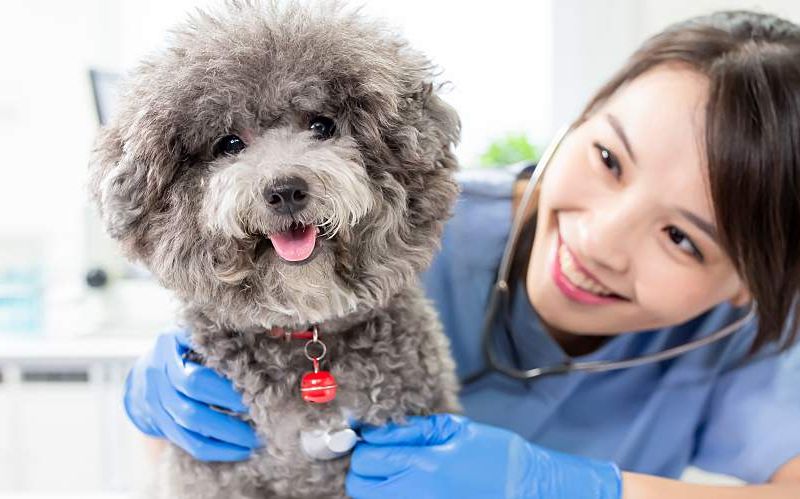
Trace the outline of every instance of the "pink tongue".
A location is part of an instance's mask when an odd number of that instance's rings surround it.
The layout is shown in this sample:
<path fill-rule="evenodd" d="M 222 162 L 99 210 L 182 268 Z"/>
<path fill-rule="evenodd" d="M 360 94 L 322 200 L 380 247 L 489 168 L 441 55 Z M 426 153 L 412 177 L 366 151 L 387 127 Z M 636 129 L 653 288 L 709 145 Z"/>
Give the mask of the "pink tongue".
<path fill-rule="evenodd" d="M 312 225 L 306 225 L 298 229 L 292 229 L 288 231 L 270 234 L 269 237 L 278 255 L 285 260 L 293 262 L 302 261 L 308 258 L 314 250 L 316 235 L 318 231 L 317 227 Z"/>

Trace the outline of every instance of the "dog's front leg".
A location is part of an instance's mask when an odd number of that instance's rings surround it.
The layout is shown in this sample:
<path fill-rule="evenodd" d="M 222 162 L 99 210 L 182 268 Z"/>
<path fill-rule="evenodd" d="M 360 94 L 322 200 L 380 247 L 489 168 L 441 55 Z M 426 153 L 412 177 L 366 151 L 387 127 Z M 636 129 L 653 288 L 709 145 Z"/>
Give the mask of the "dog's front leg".
<path fill-rule="evenodd" d="M 257 484 L 249 478 L 254 476 L 250 460 L 236 463 L 208 462 L 197 461 L 184 451 L 174 446 L 170 445 L 163 453 L 157 467 L 155 479 L 146 499 L 247 499 L 271 497 L 258 489 Z"/>

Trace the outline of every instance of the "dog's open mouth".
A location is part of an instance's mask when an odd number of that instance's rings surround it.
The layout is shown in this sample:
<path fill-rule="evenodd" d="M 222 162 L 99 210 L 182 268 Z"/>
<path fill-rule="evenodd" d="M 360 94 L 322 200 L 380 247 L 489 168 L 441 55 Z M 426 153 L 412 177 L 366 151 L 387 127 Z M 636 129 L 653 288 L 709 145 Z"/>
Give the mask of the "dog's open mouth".
<path fill-rule="evenodd" d="M 294 222 L 287 231 L 270 233 L 265 238 L 258 243 L 256 250 L 256 258 L 259 258 L 266 250 L 270 244 L 275 250 L 279 257 L 288 262 L 301 262 L 307 260 L 312 254 L 315 248 L 317 236 L 319 231 L 316 225 L 307 225 Z"/>

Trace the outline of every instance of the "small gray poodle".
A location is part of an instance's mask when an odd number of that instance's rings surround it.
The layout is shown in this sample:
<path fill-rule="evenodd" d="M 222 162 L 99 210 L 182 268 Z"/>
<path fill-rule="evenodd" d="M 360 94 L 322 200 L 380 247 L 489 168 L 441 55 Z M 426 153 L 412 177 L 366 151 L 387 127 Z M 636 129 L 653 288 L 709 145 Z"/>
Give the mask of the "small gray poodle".
<path fill-rule="evenodd" d="M 107 228 L 131 259 L 144 263 L 183 302 L 183 322 L 191 331 L 197 359 L 231 379 L 242 397 L 265 448 L 248 461 L 236 463 L 199 463 L 174 446 L 165 454 L 154 496 L 174 498 L 342 497 L 350 457 L 328 460 L 311 459 L 304 434 L 340 434 L 352 420 L 378 425 L 410 415 L 458 411 L 457 384 L 448 344 L 434 310 L 420 289 L 418 276 L 430 262 L 459 191 L 453 174 L 458 166 L 452 150 L 461 128 L 456 113 L 436 95 L 434 66 L 388 28 L 334 2 L 300 3 L 229 2 L 221 13 L 197 13 L 173 33 L 169 48 L 140 65 L 130 77 L 115 118 L 99 135 L 90 169 L 90 189 Z"/>

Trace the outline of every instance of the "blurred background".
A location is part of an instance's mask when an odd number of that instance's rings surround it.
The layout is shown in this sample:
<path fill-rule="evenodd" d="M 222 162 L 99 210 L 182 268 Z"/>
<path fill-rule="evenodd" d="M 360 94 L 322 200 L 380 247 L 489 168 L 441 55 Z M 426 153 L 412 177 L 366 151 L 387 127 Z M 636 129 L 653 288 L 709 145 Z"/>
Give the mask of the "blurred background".
<path fill-rule="evenodd" d="M 146 448 L 121 411 L 121 386 L 132 359 L 144 351 L 158 332 L 174 325 L 175 303 L 144 271 L 124 262 L 103 232 L 87 200 L 86 175 L 89 153 L 102 116 L 113 111 L 117 75 L 124 75 L 142 56 L 163 46 L 167 30 L 193 9 L 218 2 L 185 0 L 32 0 L 24 2 L 4 2 L 0 25 L 0 135 L 2 179 L 0 183 L 0 497 L 126 497 L 147 472 Z M 386 19 L 437 62 L 450 86 L 444 97 L 461 113 L 463 134 L 457 153 L 465 168 L 482 168 L 533 158 L 558 127 L 574 117 L 587 98 L 646 37 L 675 21 L 720 9 L 743 8 L 772 12 L 800 23 L 800 2 L 789 0 L 736 1 L 706 0 L 496 0 L 488 2 L 364 0 L 365 13 Z M 689 472 L 688 479 L 709 479 Z"/>

